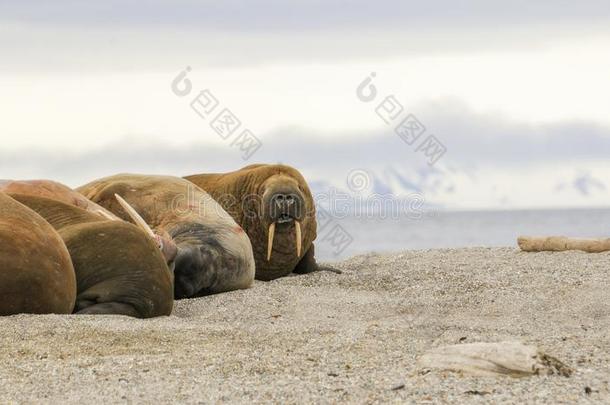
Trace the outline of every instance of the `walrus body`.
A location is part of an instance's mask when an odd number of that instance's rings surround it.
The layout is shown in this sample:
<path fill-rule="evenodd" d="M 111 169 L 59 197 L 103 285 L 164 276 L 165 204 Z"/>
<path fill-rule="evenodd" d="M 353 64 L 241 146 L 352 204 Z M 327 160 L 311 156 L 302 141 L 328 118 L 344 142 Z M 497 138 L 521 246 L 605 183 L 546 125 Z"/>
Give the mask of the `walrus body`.
<path fill-rule="evenodd" d="M 206 191 L 221 204 L 244 229 L 252 242 L 256 264 L 256 279 L 269 280 L 284 276 L 292 272 L 306 273 L 319 269 L 314 257 L 314 241 L 316 237 L 316 228 L 315 207 L 310 190 L 303 176 L 294 168 L 283 165 L 274 165 L 259 164 L 247 166 L 237 171 L 222 174 L 203 174 L 184 177 Z"/>
<path fill-rule="evenodd" d="M 73 310 L 76 294 L 76 282 L 74 269 L 66 246 L 59 234 L 42 218 L 35 212 L 4 193 L 0 193 L 0 315 L 11 315 L 19 313 L 48 313 L 69 314 Z"/>
<path fill-rule="evenodd" d="M 77 292 L 74 312 L 81 314 L 117 314 L 145 318 L 170 314 L 173 306 L 173 292 L 172 275 L 161 252 L 150 237 L 135 225 L 122 221 L 109 220 L 80 208 L 60 201 L 38 196 L 18 194 L 10 194 L 14 199 L 33 210 L 44 219 L 58 232 L 68 249 L 76 274 Z"/>
<path fill-rule="evenodd" d="M 157 232 L 166 233 L 172 238 L 178 249 L 175 264 L 175 298 L 185 298 L 246 288 L 252 284 L 254 277 L 254 260 L 250 241 L 245 233 L 224 209 L 205 192 L 184 179 L 167 176 L 152 176 L 128 174 L 120 174 L 92 182 L 77 189 L 86 197 L 117 215 L 126 219 L 126 213 L 117 202 L 115 194 L 119 195 L 132 206 L 143 219 L 147 223 Z"/>
<path fill-rule="evenodd" d="M 117 221 L 124 221 L 104 208 L 88 199 L 80 193 L 60 183 L 50 180 L 0 180 L 0 191 L 9 194 L 16 194 L 43 197 L 62 202 L 77 207 L 81 208 L 102 218 Z M 176 254 L 176 248 L 167 235 L 157 235 L 152 232 L 147 224 L 137 224 L 153 238 L 162 252 L 166 260 L 169 267 L 173 272 L 173 264 Z"/>
<path fill-rule="evenodd" d="M 0 180 L 0 191 L 12 194 L 18 194 L 38 196 L 60 201 L 70 205 L 73 205 L 106 218 L 118 220 L 119 218 L 115 216 L 100 206 L 90 201 L 81 194 L 62 184 L 51 180 L 27 180 L 23 181 L 7 180 Z"/>

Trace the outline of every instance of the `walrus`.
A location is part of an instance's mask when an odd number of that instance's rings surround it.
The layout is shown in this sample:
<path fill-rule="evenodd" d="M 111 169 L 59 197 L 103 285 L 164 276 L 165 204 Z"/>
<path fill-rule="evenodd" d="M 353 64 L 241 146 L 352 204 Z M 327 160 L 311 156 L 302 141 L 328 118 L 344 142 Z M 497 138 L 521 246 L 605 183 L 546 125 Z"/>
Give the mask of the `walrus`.
<path fill-rule="evenodd" d="M 177 247 L 174 275 L 174 290 L 175 298 L 188 298 L 246 288 L 250 287 L 254 279 L 255 265 L 250 241 L 243 230 L 224 209 L 205 192 L 186 180 L 176 177 L 167 176 L 128 174 L 119 174 L 94 181 L 76 189 L 86 197 L 120 217 L 127 219 L 127 214 L 114 195 L 119 195 L 158 233 L 164 233 L 170 236 Z"/>
<path fill-rule="evenodd" d="M 99 205 L 89 200 L 83 195 L 63 184 L 52 180 L 0 180 L 0 191 L 11 194 L 38 196 L 60 201 L 78 207 L 109 220 L 123 221 L 122 219 L 112 213 Z M 132 220 L 153 238 L 162 252 L 169 266 L 173 269 L 173 263 L 176 253 L 176 248 L 168 235 L 164 234 L 160 235 L 152 233 L 149 227 L 138 218 L 134 211 L 127 208 L 132 217 Z"/>
<path fill-rule="evenodd" d="M 79 314 L 114 314 L 143 318 L 170 315 L 173 305 L 173 284 L 172 275 L 165 258 L 152 237 L 135 225 L 124 221 L 110 220 L 81 208 L 53 199 L 38 196 L 21 194 L 9 194 L 12 198 L 34 211 L 48 222 L 60 235 L 66 246 L 73 264 L 76 277 L 76 297 L 73 312 Z"/>
<path fill-rule="evenodd" d="M 307 273 L 321 269 L 316 262 L 314 255 L 314 241 L 316 237 L 316 229 L 315 206 L 310 189 L 300 172 L 294 168 L 284 165 L 257 164 L 247 166 L 235 172 L 191 175 L 184 178 L 206 191 L 221 204 L 242 227 L 248 235 L 252 243 L 256 265 L 256 278 L 260 280 L 270 280 L 293 273 Z"/>
<path fill-rule="evenodd" d="M 73 205 L 102 216 L 108 219 L 119 220 L 116 216 L 103 208 L 87 199 L 81 194 L 73 190 L 67 186 L 58 182 L 50 180 L 0 180 L 0 191 L 17 194 L 33 195 L 57 200 L 68 204 Z"/>
<path fill-rule="evenodd" d="M 67 248 L 63 240 L 50 224 L 35 212 L 4 193 L 0 193 L 0 315 L 11 315 L 21 313 L 42 314 L 46 313 L 67 314 L 73 312 L 77 288 L 74 268 Z"/>

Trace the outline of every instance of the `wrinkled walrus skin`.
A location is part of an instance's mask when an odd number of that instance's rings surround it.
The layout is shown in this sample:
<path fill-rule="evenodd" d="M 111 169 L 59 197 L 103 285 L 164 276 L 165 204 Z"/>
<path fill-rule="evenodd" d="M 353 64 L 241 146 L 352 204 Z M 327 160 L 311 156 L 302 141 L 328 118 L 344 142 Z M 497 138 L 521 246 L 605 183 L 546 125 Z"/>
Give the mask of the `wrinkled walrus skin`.
<path fill-rule="evenodd" d="M 38 196 L 11 194 L 14 199 L 32 209 L 46 220 L 59 234 L 67 247 L 76 273 L 77 293 L 74 312 L 80 314 L 113 314 L 144 318 L 169 315 L 173 307 L 173 284 L 172 275 L 161 252 L 150 237 L 135 225 L 122 221 L 108 220 L 100 216 L 77 207 L 59 201 Z"/>
<path fill-rule="evenodd" d="M 251 287 L 254 277 L 254 260 L 250 241 L 245 233 L 224 209 L 206 193 L 186 180 L 176 177 L 166 176 L 127 174 L 120 174 L 92 182 L 77 189 L 86 197 L 124 219 L 128 219 L 125 212 L 117 202 L 115 194 L 119 195 L 131 205 L 138 213 L 156 232 L 169 234 L 178 248 L 174 271 L 175 298 L 187 298 Z"/>
<path fill-rule="evenodd" d="M 271 280 L 292 273 L 306 273 L 319 270 L 314 257 L 314 241 L 316 237 L 316 229 L 315 206 L 310 189 L 300 172 L 291 167 L 283 165 L 254 164 L 236 171 L 222 174 L 201 174 L 184 177 L 206 191 L 221 204 L 246 231 L 252 242 L 256 264 L 256 278 L 262 280 Z M 296 222 L 300 223 L 301 231 L 301 254 L 297 256 L 297 233 Z M 271 224 L 275 224 L 270 260 L 267 260 Z"/>
<path fill-rule="evenodd" d="M 60 183 L 49 180 L 0 180 L 0 191 L 10 194 L 17 194 L 38 196 L 56 200 L 79 207 L 88 211 L 102 216 L 108 219 L 119 219 L 107 210 L 85 198 L 83 195 Z"/>
<path fill-rule="evenodd" d="M 67 314 L 72 313 L 77 292 L 75 273 L 66 245 L 58 233 L 38 214 L 4 193 L 0 193 L 0 315 L 11 315 L 21 313 L 30 313 L 41 314 L 48 313 Z"/>
<path fill-rule="evenodd" d="M 89 200 L 80 193 L 60 183 L 50 180 L 0 180 L 0 191 L 10 194 L 14 194 L 36 196 L 47 198 L 78 207 L 106 219 L 118 221 L 123 220 L 99 205 Z M 176 253 L 176 248 L 174 244 L 170 242 L 168 235 L 151 235 L 159 246 L 164 256 L 169 267 L 173 270 L 173 263 Z M 147 226 L 146 232 L 150 232 Z"/>

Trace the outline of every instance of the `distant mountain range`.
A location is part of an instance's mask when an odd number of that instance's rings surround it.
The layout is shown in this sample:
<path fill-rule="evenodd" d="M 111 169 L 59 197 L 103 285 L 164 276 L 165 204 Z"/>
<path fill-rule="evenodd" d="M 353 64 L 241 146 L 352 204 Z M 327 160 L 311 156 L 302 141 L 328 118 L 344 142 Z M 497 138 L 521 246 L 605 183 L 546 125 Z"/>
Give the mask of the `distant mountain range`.
<path fill-rule="evenodd" d="M 427 208 L 440 209 L 498 208 L 563 207 L 590 205 L 601 206 L 610 204 L 610 184 L 588 172 L 581 172 L 567 175 L 558 171 L 549 179 L 549 170 L 531 171 L 524 175 L 512 174 L 510 168 L 504 172 L 497 170 L 490 175 L 483 170 L 465 169 L 444 166 L 434 167 L 403 168 L 393 165 L 389 165 L 376 169 L 354 170 L 348 173 L 347 178 L 315 178 L 309 182 L 313 193 L 324 201 L 334 194 L 351 201 L 348 205 L 355 204 L 354 201 L 363 201 L 370 205 L 380 199 L 386 200 L 407 201 L 415 199 L 423 200 Z"/>

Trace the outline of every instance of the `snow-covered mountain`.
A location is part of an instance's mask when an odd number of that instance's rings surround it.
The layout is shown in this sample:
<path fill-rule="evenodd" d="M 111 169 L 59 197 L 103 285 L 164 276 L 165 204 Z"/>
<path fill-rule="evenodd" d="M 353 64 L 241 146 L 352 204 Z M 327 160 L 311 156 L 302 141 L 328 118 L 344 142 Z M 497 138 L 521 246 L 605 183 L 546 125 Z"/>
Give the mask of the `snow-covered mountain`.
<path fill-rule="evenodd" d="M 350 170 L 344 178 L 328 176 L 324 178 L 313 178 L 310 184 L 313 193 L 326 201 L 335 194 L 350 200 L 367 201 L 369 205 L 376 200 L 423 200 L 426 206 L 441 209 L 478 209 L 501 208 L 506 209 L 586 206 L 610 206 L 610 169 L 589 162 L 587 169 L 558 168 L 551 165 L 538 167 L 518 168 L 512 167 L 488 169 L 462 168 L 440 165 L 436 167 L 406 167 L 398 165 L 389 165 L 373 168 Z"/>

